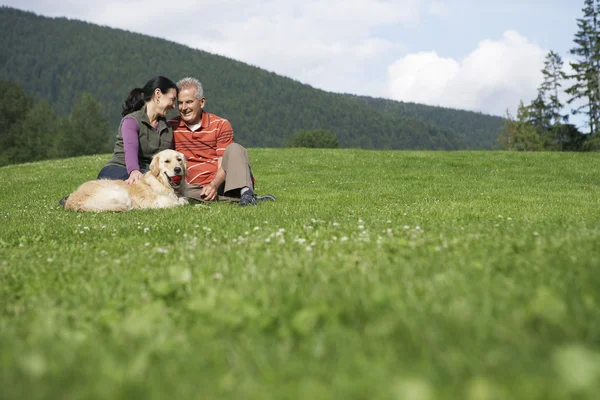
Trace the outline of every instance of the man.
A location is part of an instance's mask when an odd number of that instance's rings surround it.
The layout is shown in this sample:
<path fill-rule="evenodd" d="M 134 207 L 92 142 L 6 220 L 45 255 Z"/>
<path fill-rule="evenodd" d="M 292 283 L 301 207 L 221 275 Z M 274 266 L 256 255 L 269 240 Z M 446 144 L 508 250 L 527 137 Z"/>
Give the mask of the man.
<path fill-rule="evenodd" d="M 195 78 L 188 77 L 180 80 L 177 84 L 179 90 L 178 99 L 179 116 L 169 120 L 174 135 L 175 149 L 185 155 L 187 160 L 187 170 L 188 198 L 200 201 L 212 201 L 221 196 L 239 199 L 239 206 L 253 205 L 262 200 L 276 200 L 273 195 L 258 196 L 254 195 L 254 179 L 251 172 L 248 154 L 245 148 L 234 142 L 234 133 L 231 125 L 228 120 L 206 112 L 203 109 L 206 103 L 201 83 Z"/>

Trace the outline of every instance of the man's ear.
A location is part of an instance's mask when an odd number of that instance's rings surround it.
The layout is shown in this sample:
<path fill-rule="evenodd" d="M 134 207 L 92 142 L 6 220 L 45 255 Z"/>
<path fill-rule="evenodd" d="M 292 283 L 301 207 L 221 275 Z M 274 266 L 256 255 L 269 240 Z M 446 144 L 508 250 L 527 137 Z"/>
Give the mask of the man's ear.
<path fill-rule="evenodd" d="M 201 106 L 202 110 L 205 106 L 206 102 L 206 98 L 204 96 L 200 101 Z"/>
<path fill-rule="evenodd" d="M 150 166 L 150 171 L 154 176 L 158 177 L 160 173 L 159 166 L 159 159 L 158 155 L 155 155 L 152 160 Z"/>

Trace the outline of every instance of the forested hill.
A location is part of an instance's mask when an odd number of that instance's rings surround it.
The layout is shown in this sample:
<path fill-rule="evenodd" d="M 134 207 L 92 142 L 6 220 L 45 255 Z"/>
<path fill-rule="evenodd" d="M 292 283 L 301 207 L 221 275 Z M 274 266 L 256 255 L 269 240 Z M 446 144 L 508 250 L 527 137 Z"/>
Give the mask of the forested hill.
<path fill-rule="evenodd" d="M 86 91 L 102 104 L 106 116 L 116 131 L 123 99 L 132 87 L 141 86 L 152 76 L 164 75 L 175 81 L 186 76 L 195 76 L 202 81 L 207 99 L 207 110 L 229 119 L 233 125 L 238 142 L 251 147 L 283 147 L 289 136 L 301 129 L 329 129 L 336 135 L 342 147 L 356 147 L 382 149 L 490 149 L 495 147 L 503 119 L 477 113 L 342 94 L 329 93 L 244 63 L 157 38 L 63 18 L 49 18 L 7 7 L 0 7 L 0 77 L 18 83 L 28 95 L 49 100 L 59 112 L 68 113 L 77 96 Z"/>

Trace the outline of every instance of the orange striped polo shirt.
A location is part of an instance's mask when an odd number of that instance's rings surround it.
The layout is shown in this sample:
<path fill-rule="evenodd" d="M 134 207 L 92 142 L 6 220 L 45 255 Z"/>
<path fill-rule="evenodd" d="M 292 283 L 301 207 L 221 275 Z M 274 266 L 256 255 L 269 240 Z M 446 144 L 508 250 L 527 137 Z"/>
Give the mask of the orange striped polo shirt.
<path fill-rule="evenodd" d="M 198 128 L 192 131 L 185 122 L 181 120 L 179 116 L 168 121 L 173 130 L 175 149 L 185 155 L 187 163 L 187 174 L 186 181 L 191 184 L 206 185 L 210 183 L 214 178 L 218 169 L 218 158 L 223 156 L 226 147 L 230 144 L 234 142 L 234 133 L 231 125 L 229 121 L 225 119 L 203 111 L 201 124 Z"/>

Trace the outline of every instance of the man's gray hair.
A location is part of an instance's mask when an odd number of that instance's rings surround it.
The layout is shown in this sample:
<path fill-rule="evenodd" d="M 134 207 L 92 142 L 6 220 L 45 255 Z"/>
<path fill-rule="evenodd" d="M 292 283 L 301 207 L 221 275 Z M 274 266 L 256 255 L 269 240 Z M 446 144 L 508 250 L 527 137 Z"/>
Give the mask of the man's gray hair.
<path fill-rule="evenodd" d="M 177 82 L 177 86 L 179 90 L 180 91 L 185 89 L 192 88 L 196 89 L 195 97 L 199 100 L 202 100 L 203 96 L 203 90 L 202 85 L 198 79 L 191 77 L 185 77 Z"/>

